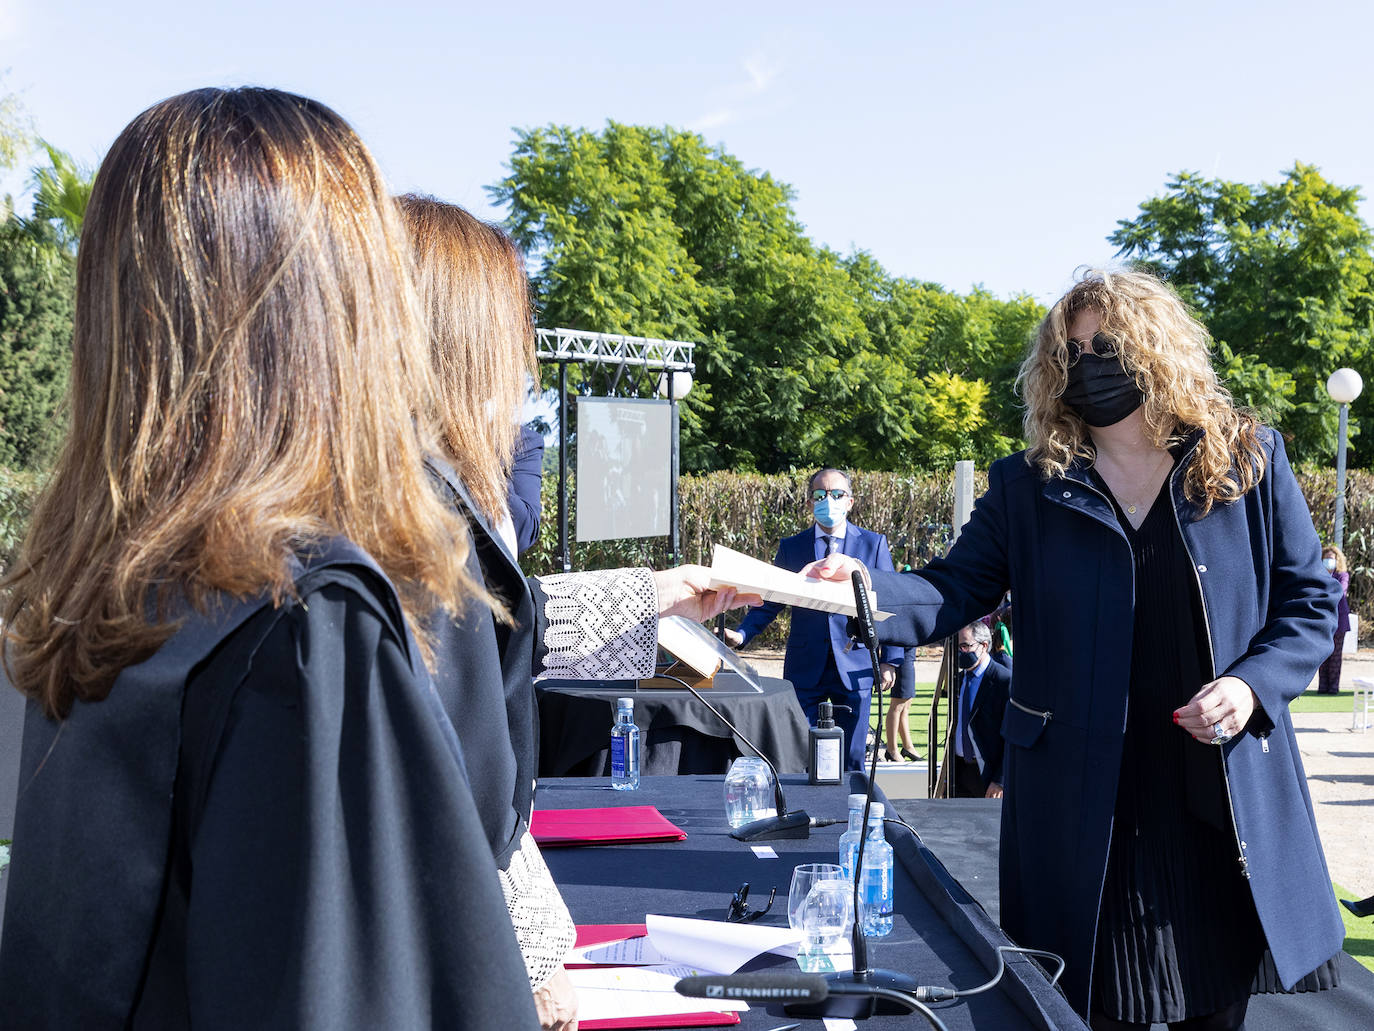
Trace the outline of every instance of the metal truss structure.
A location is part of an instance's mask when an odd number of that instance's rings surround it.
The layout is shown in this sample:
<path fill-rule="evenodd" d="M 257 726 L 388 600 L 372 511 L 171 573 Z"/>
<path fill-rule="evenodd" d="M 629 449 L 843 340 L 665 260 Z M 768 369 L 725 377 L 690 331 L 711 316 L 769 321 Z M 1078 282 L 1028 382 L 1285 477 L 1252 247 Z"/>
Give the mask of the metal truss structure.
<path fill-rule="evenodd" d="M 680 533 L 677 484 L 679 465 L 679 446 L 675 393 L 679 374 L 695 372 L 694 343 L 556 328 L 536 330 L 536 352 L 539 363 L 558 365 L 559 419 L 559 482 L 558 505 L 560 566 L 565 573 L 571 570 L 568 530 L 567 480 L 568 411 L 568 365 L 580 366 L 583 378 L 578 391 L 583 396 L 636 397 L 663 395 L 674 406 L 670 482 L 670 509 L 671 565 L 679 561 Z"/>

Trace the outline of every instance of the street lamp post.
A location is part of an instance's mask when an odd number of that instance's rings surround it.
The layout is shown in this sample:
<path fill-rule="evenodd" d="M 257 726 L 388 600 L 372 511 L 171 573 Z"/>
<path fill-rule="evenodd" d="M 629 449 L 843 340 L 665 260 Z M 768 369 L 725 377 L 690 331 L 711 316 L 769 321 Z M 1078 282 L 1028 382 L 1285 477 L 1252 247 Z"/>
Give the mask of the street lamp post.
<path fill-rule="evenodd" d="M 1341 368 L 1332 373 L 1326 384 L 1326 390 L 1339 407 L 1339 418 L 1337 464 L 1337 479 L 1333 542 L 1338 549 L 1342 548 L 1343 542 L 1348 406 L 1358 397 L 1362 390 L 1362 379 L 1357 371 L 1349 368 Z"/>

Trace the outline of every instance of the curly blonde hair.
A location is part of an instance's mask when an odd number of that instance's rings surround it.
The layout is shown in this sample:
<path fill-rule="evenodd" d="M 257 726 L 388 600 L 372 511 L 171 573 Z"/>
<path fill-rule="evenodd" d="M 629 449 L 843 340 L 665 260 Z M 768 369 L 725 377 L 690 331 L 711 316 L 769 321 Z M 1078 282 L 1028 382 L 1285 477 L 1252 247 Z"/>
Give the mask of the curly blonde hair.
<path fill-rule="evenodd" d="M 1148 272 L 1132 269 L 1106 270 L 1086 270 L 1075 285 L 1056 302 L 1039 326 L 1031 352 L 1019 370 L 1016 387 L 1026 404 L 1024 427 L 1029 446 L 1025 458 L 1046 477 L 1064 474 L 1075 458 L 1091 462 L 1097 456 L 1087 425 L 1061 399 L 1068 381 L 1068 328 L 1078 314 L 1087 309 L 1101 316 L 1100 332 L 1117 341 L 1124 365 L 1143 393 L 1143 432 L 1152 445 L 1163 448 L 1178 443 L 1196 429 L 1204 432 L 1185 478 L 1185 493 L 1204 516 L 1215 502 L 1227 503 L 1239 499 L 1259 482 L 1266 464 L 1259 433 L 1260 424 L 1253 414 L 1237 407 L 1210 363 L 1210 335 L 1169 286 Z"/>

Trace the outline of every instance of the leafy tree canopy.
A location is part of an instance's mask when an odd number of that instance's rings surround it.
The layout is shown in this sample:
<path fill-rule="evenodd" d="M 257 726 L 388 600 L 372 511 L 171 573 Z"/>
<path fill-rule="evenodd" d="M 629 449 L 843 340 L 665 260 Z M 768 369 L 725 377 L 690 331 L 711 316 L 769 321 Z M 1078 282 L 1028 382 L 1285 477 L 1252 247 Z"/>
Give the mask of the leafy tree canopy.
<path fill-rule="evenodd" d="M 1044 311 L 1027 298 L 1003 302 L 980 290 L 962 298 L 931 284 L 893 278 L 868 254 L 845 257 L 811 243 L 794 213 L 790 188 L 689 132 L 609 123 L 601 132 L 554 126 L 519 132 L 508 176 L 490 190 L 510 211 L 507 224 L 534 264 L 532 277 L 542 325 L 697 341 L 697 383 L 683 405 L 683 469 L 729 468 L 774 471 L 829 462 L 864 468 L 913 469 L 962 457 L 989 459 L 1011 451 L 1018 441 L 1020 416 L 1009 388 L 1030 332 Z"/>
<path fill-rule="evenodd" d="M 1242 184 L 1183 172 L 1171 179 L 1164 193 L 1143 203 L 1136 219 L 1121 221 L 1110 239 L 1122 256 L 1137 259 L 1161 273 L 1197 311 L 1217 342 L 1216 366 L 1234 395 L 1291 436 L 1296 460 L 1328 461 L 1336 448 L 1336 407 L 1324 390 L 1325 380 L 1337 367 L 1350 366 L 1368 372 L 1374 340 L 1374 235 L 1358 214 L 1359 190 L 1328 183 L 1315 167 L 1297 162 L 1278 183 Z M 1374 414 L 1369 390 L 1352 407 L 1352 417 Z"/>

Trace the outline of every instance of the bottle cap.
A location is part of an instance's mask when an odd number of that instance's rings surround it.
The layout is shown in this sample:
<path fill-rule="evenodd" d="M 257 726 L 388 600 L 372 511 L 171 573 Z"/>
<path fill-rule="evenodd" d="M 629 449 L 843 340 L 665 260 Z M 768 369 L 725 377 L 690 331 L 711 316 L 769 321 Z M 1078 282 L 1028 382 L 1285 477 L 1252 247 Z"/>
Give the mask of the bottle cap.
<path fill-rule="evenodd" d="M 867 796 L 863 793 L 852 793 L 848 795 L 848 808 L 850 811 L 861 810 L 865 803 Z"/>
<path fill-rule="evenodd" d="M 835 727 L 833 703 L 828 700 L 823 700 L 818 703 L 817 716 L 818 723 L 817 724 L 818 729 L 830 729 Z"/>
<path fill-rule="evenodd" d="M 628 708 L 633 709 L 634 701 L 633 697 L 621 697 L 617 699 L 617 704 L 618 708 Z"/>
<path fill-rule="evenodd" d="M 872 802 L 869 813 L 869 821 L 880 820 L 884 819 L 885 808 L 883 803 Z"/>

